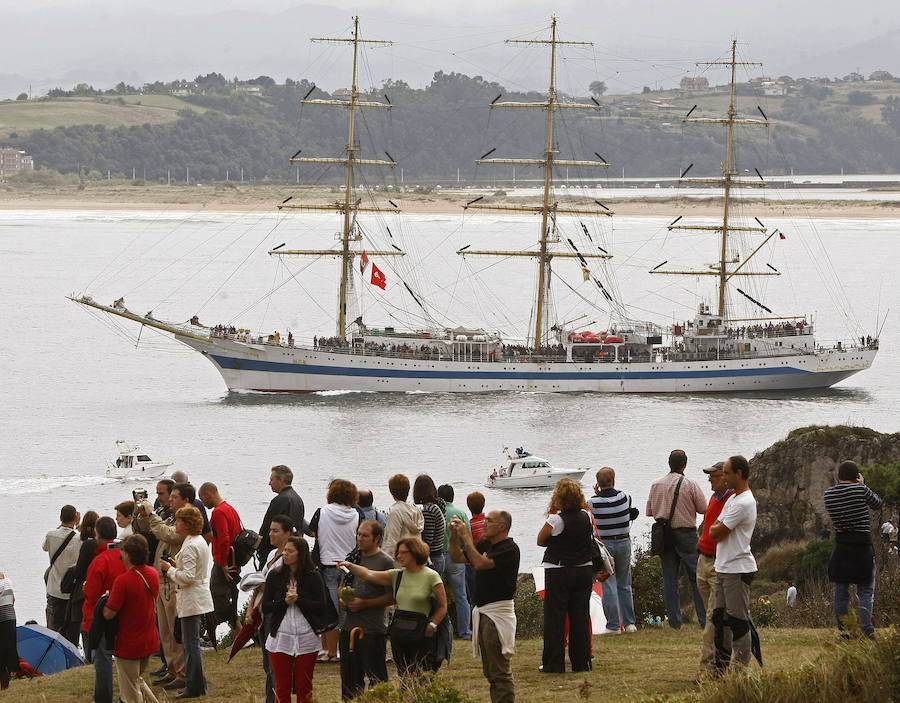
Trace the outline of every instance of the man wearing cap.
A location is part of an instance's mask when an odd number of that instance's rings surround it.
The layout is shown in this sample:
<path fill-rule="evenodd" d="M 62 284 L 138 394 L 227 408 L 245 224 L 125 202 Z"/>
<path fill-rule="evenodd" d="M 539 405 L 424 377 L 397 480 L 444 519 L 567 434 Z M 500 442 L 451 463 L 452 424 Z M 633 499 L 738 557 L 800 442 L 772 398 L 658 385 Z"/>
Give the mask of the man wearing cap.
<path fill-rule="evenodd" d="M 711 594 L 715 590 L 716 580 L 715 564 L 716 554 L 716 543 L 709 535 L 710 528 L 717 520 L 726 502 L 734 493 L 733 489 L 729 488 L 724 480 L 723 471 L 724 462 L 719 461 L 710 468 L 702 469 L 707 476 L 713 492 L 709 500 L 704 518 L 698 543 L 697 584 L 703 602 L 707 604 L 707 620 L 704 628 L 701 652 L 699 677 L 713 673 L 715 669 L 715 627 L 712 621 L 712 607 Z"/>

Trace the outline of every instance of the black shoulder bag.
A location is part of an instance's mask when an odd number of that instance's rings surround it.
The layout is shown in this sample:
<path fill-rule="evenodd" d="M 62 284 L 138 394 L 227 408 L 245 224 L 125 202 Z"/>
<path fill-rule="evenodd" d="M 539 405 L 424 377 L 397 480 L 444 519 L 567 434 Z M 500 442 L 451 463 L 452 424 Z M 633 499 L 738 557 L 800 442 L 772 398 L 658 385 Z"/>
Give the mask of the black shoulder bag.
<path fill-rule="evenodd" d="M 420 612 L 397 609 L 394 613 L 388 628 L 388 635 L 392 642 L 402 645 L 414 644 L 422 641 L 425 636 L 425 630 L 430 619 Z M 394 588 L 394 594 L 395 602 L 404 571 L 400 570 Z"/>
<path fill-rule="evenodd" d="M 677 483 L 672 504 L 668 518 L 657 518 L 653 524 L 651 530 L 651 545 L 650 549 L 651 555 L 661 555 L 670 547 L 674 544 L 674 537 L 671 523 L 678 500 L 681 486 L 684 479 L 683 474 Z"/>
<path fill-rule="evenodd" d="M 52 568 L 56 561 L 77 533 L 73 530 L 64 540 L 60 546 L 53 555 L 50 560 L 50 564 L 44 573 L 44 581 L 45 585 L 48 583 L 49 575 Z"/>
<path fill-rule="evenodd" d="M 309 612 L 303 611 L 303 613 L 314 632 L 318 635 L 334 630 L 339 627 L 339 615 L 329 594 L 322 575 L 321 571 L 315 569 L 305 574 L 305 579 L 317 579 L 319 584 L 320 591 L 324 596 L 324 607 L 320 610 L 310 610 Z"/>

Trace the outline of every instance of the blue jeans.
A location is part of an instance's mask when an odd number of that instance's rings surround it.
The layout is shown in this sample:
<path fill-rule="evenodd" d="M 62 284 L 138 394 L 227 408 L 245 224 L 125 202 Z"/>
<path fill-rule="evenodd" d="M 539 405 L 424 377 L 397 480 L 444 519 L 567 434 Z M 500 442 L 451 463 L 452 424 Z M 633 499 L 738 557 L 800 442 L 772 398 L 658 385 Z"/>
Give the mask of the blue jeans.
<path fill-rule="evenodd" d="M 431 568 L 443 576 L 448 559 L 447 553 L 443 553 L 437 554 L 431 554 L 430 557 L 432 564 Z"/>
<path fill-rule="evenodd" d="M 195 696 L 205 695 L 207 691 L 207 684 L 204 673 L 202 657 L 200 646 L 202 614 L 180 618 L 183 645 L 185 656 L 186 684 L 185 689 L 188 695 Z"/>
<path fill-rule="evenodd" d="M 113 662 L 112 658 L 113 654 L 111 650 L 107 648 L 104 636 L 100 641 L 98 647 L 92 651 L 92 662 L 95 668 L 94 699 L 95 703 L 113 703 Z"/>
<path fill-rule="evenodd" d="M 326 587 L 327 592 L 338 614 L 339 625 L 343 625 L 348 612 L 340 607 L 339 596 L 339 588 L 342 572 L 336 567 L 323 566 L 320 570 L 322 576 Z"/>
<path fill-rule="evenodd" d="M 618 631 L 621 627 L 635 624 L 635 619 L 632 590 L 631 559 L 632 547 L 630 539 L 608 540 L 604 542 L 615 562 L 615 574 L 611 575 L 603 585 L 602 604 L 607 623 L 605 628 Z"/>
<path fill-rule="evenodd" d="M 457 624 L 459 636 L 467 639 L 472 637 L 471 624 L 471 611 L 466 590 L 466 564 L 456 563 L 448 559 L 442 577 L 452 590 L 457 617 Z"/>
<path fill-rule="evenodd" d="M 706 605 L 701 598 L 696 581 L 696 572 L 698 556 L 697 544 L 698 536 L 695 530 L 673 530 L 674 545 L 668 548 L 661 556 L 664 585 L 664 595 L 669 626 L 677 630 L 682 625 L 678 581 L 681 567 L 683 566 L 690 584 L 695 609 L 700 626 L 705 628 L 706 616 Z"/>
<path fill-rule="evenodd" d="M 858 598 L 857 615 L 859 625 L 866 635 L 872 636 L 875 631 L 872 622 L 874 591 L 874 574 L 872 581 L 864 585 L 857 585 L 857 594 Z M 845 629 L 843 618 L 849 613 L 850 591 L 850 583 L 835 583 L 834 608 L 840 631 Z"/>

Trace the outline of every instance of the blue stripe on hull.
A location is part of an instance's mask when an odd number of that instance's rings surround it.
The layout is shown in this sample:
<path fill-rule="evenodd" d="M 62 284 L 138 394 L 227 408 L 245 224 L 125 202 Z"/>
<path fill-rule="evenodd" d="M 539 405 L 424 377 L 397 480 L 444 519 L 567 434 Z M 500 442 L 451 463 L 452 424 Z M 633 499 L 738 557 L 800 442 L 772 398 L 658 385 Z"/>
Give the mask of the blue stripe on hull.
<path fill-rule="evenodd" d="M 811 372 L 791 367 L 725 369 L 693 371 L 596 372 L 592 371 L 560 372 L 463 371 L 441 370 L 413 370 L 332 366 L 253 360 L 208 354 L 223 369 L 280 373 L 344 376 L 439 379 L 549 380 L 612 380 L 683 379 L 786 375 L 791 374 L 806 374 Z"/>

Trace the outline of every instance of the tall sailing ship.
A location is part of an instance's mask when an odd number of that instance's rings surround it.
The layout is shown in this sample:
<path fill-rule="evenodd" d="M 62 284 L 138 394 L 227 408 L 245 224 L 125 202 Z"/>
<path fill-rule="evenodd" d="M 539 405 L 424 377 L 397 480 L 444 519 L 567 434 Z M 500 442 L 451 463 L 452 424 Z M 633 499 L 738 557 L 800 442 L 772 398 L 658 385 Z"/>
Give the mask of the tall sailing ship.
<path fill-rule="evenodd" d="M 614 214 L 596 200 L 591 207 L 560 205 L 553 190 L 559 167 L 604 168 L 606 161 L 560 159 L 556 131 L 557 114 L 563 110 L 600 110 L 600 103 L 576 103 L 562 99 L 557 90 L 558 47 L 569 44 L 589 44 L 559 40 L 556 17 L 551 20 L 549 39 L 507 41 L 541 45 L 549 50 L 549 86 L 543 102 L 491 102 L 490 109 L 519 108 L 544 110 L 546 121 L 543 157 L 530 159 L 488 158 L 490 151 L 477 163 L 533 166 L 542 170 L 541 202 L 533 206 L 496 205 L 477 198 L 464 205 L 467 209 L 530 213 L 540 217 L 537 248 L 521 251 L 459 249 L 461 256 L 525 257 L 537 261 L 537 273 L 532 312 L 533 327 L 524 344 L 478 329 L 458 327 L 400 331 L 392 327 L 370 328 L 349 313 L 355 267 L 365 272 L 370 257 L 405 256 L 398 246 L 385 250 L 364 250 L 359 215 L 372 212 L 399 212 L 395 204 L 363 206 L 355 174 L 360 166 L 396 167 L 389 154 L 387 160 L 362 157 L 356 132 L 358 111 L 368 108 L 390 110 L 392 104 L 369 99 L 357 88 L 361 46 L 391 43 L 360 38 L 358 18 L 354 18 L 352 37 L 312 41 L 343 42 L 352 48 L 352 86 L 346 99 L 304 99 L 301 103 L 345 110 L 348 119 L 345 153 L 337 158 L 293 156 L 293 163 L 334 164 L 344 167 L 343 199 L 335 203 L 298 205 L 285 201 L 279 208 L 335 211 L 343 221 L 338 247 L 332 249 L 288 250 L 278 247 L 268 253 L 274 256 L 336 257 L 341 267 L 335 336 L 315 338 L 311 344 L 227 326 L 204 327 L 196 316 L 189 323 L 177 324 L 130 312 L 121 298 L 111 305 L 100 304 L 87 294 L 71 297 L 77 303 L 172 334 L 176 340 L 203 354 L 221 375 L 229 390 L 296 393 L 335 390 L 397 392 L 477 392 L 500 391 L 651 393 L 774 391 L 826 388 L 870 367 L 878 351 L 878 339 L 864 338 L 826 348 L 816 342 L 813 324 L 804 316 L 780 317 L 736 284 L 752 277 L 781 275 L 771 264 L 757 268 L 755 257 L 779 233 L 756 220 L 750 225 L 737 221 L 732 212 L 733 188 L 766 185 L 741 176 L 735 165 L 734 132 L 737 125 L 766 125 L 768 120 L 740 118 L 735 106 L 736 67 L 747 64 L 738 60 L 734 41 L 728 60 L 707 63 L 731 68 L 730 97 L 727 113 L 721 118 L 684 118 L 684 122 L 723 125 L 726 133 L 726 151 L 719 178 L 688 179 L 682 172 L 682 181 L 718 186 L 724 193 L 721 221 L 711 225 L 673 222 L 667 230 L 693 230 L 718 235 L 717 262 L 695 270 L 669 270 L 657 265 L 649 274 L 711 277 L 717 282 L 715 302 L 701 303 L 692 319 L 666 326 L 631 319 L 620 305 L 608 331 L 578 333 L 567 321 L 551 321 L 548 310 L 554 259 L 572 259 L 612 305 L 613 298 L 590 268 L 612 257 L 598 245 L 587 252 L 559 233 L 561 219 Z M 768 316 L 738 317 L 729 297 L 732 289 Z M 765 237 L 750 253 L 743 256 L 732 248 L 734 236 L 743 232 Z M 372 283 L 384 287 L 383 273 L 372 264 Z"/>

